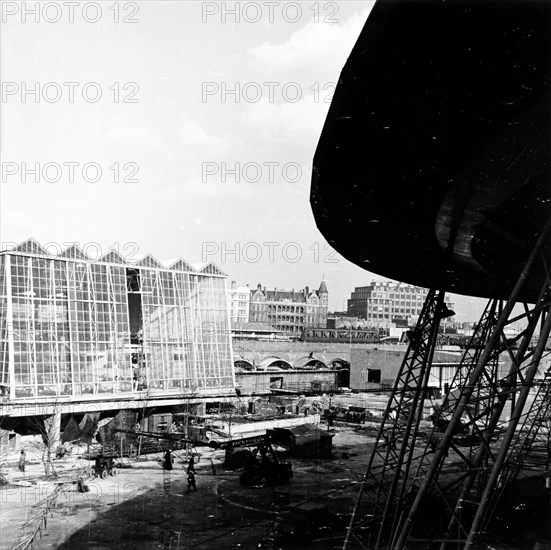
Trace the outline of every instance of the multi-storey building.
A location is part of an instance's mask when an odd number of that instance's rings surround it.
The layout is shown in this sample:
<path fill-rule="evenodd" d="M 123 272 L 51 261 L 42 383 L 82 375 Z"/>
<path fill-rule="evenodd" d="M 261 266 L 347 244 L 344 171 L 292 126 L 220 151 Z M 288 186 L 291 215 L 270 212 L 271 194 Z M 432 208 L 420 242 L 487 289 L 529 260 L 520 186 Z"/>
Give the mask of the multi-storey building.
<path fill-rule="evenodd" d="M 387 326 L 397 323 L 401 324 L 408 323 L 420 314 L 425 299 L 428 293 L 427 289 L 397 282 L 377 282 L 373 281 L 368 286 L 356 287 L 348 301 L 348 315 L 365 319 L 374 326 Z M 449 309 L 453 309 L 453 303 L 446 298 L 445 304 Z"/>
<path fill-rule="evenodd" d="M 271 324 L 275 329 L 299 335 L 305 327 L 325 327 L 327 323 L 328 301 L 328 292 L 326 284 L 323 280 L 318 290 L 311 290 L 307 287 L 300 291 L 273 290 L 267 290 L 258 284 L 256 290 L 251 293 L 249 318 L 251 322 L 261 322 Z"/>
<path fill-rule="evenodd" d="M 166 267 L 149 254 L 136 263 L 128 263 L 113 250 L 95 261 L 74 245 L 58 255 L 51 255 L 32 239 L 10 250 L 0 252 L 0 388 L 3 399 L 20 400 L 80 401 L 90 399 L 132 399 L 147 392 L 150 397 L 230 394 L 235 386 L 224 274 L 212 262 L 195 268 L 181 259 Z"/>
<path fill-rule="evenodd" d="M 243 286 L 237 287 L 236 281 L 232 281 L 230 289 L 228 291 L 228 297 L 230 317 L 230 321 L 233 323 L 247 323 L 249 320 L 249 309 L 251 294 L 251 292 L 248 286 Z"/>

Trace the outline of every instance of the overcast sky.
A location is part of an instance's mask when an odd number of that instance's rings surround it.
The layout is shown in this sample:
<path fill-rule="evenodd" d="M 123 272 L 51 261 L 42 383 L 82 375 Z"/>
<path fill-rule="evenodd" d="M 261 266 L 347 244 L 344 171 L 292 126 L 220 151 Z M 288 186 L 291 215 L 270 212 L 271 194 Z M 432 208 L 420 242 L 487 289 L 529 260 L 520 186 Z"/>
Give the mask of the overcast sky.
<path fill-rule="evenodd" d="M 240 284 L 295 289 L 318 286 L 324 277 L 330 292 L 330 309 L 342 309 L 353 288 L 379 278 L 348 262 L 328 247 L 315 225 L 309 203 L 311 163 L 337 77 L 371 9 L 372 2 L 239 2 L 237 16 L 232 2 L 159 1 L 135 2 L 41 3 L 42 9 L 32 14 L 36 2 L 3 2 L 0 39 L 2 94 L 1 113 L 2 179 L 0 209 L 0 236 L 2 243 L 18 242 L 32 236 L 52 250 L 77 241 L 92 256 L 114 247 L 129 259 L 148 252 L 162 260 L 184 257 L 188 262 L 213 261 Z M 480 300 L 458 298 L 457 311 L 459 320 L 475 320 Z"/>

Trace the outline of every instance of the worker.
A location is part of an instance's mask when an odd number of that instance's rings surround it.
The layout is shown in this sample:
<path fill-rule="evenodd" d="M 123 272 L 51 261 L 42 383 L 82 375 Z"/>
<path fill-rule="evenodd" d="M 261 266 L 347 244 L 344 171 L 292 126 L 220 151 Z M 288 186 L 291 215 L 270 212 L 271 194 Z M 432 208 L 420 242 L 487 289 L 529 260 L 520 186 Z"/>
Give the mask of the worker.
<path fill-rule="evenodd" d="M 196 490 L 197 492 L 195 475 L 194 471 L 188 471 L 188 479 L 187 477 L 188 485 L 188 493 L 190 492 L 192 488 L 196 493 Z"/>
<path fill-rule="evenodd" d="M 261 465 L 266 467 L 267 466 L 271 463 L 270 459 L 268 458 L 267 449 L 263 447 L 261 449 L 260 447 L 261 461 Z"/>
<path fill-rule="evenodd" d="M 20 471 L 24 474 L 25 474 L 26 457 L 26 453 L 24 449 L 21 449 L 18 466 Z"/>
<path fill-rule="evenodd" d="M 90 490 L 89 486 L 84 483 L 84 480 L 82 476 L 81 475 L 78 479 L 77 484 L 78 492 L 83 493 L 89 492 Z"/>
<path fill-rule="evenodd" d="M 169 471 L 173 469 L 173 458 L 171 452 L 171 450 L 167 450 L 164 457 L 164 469 Z"/>

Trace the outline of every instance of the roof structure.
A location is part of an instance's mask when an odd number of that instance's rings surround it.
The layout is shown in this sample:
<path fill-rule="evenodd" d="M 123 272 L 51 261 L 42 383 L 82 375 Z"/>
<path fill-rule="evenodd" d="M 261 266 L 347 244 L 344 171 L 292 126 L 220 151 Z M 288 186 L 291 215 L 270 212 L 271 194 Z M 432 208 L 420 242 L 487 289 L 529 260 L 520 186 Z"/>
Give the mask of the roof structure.
<path fill-rule="evenodd" d="M 307 287 L 305 289 L 297 290 L 287 290 L 274 288 L 273 290 L 262 288 L 260 284 L 258 284 L 256 289 L 251 289 L 251 295 L 253 295 L 257 292 L 261 292 L 263 294 L 267 301 L 278 301 L 276 302 L 286 301 L 298 303 L 306 303 L 308 298 L 308 297 L 315 296 L 319 298 L 321 293 L 328 293 L 327 288 L 324 282 L 322 282 L 319 290 L 314 290 Z"/>
<path fill-rule="evenodd" d="M 176 270 L 194 272 L 195 270 L 191 265 L 184 260 L 183 259 L 179 259 L 170 265 L 170 269 L 174 269 Z"/>
<path fill-rule="evenodd" d="M 30 238 L 18 245 L 13 249 L 16 252 L 37 255 L 49 255 L 47 251 L 33 239 Z"/>
<path fill-rule="evenodd" d="M 138 266 L 157 268 L 164 268 L 166 267 L 153 256 L 150 254 L 148 254 L 138 262 L 137 263 Z"/>
<path fill-rule="evenodd" d="M 99 261 L 101 262 L 110 263 L 125 264 L 126 263 L 122 256 L 115 251 L 113 250 L 109 252 L 100 257 Z"/>
<path fill-rule="evenodd" d="M 546 1 L 504 2 L 497 0 L 449 0 L 424 2 L 421 10 L 414 2 L 377 1 L 340 76 L 314 158 L 311 203 L 317 226 L 334 249 L 357 265 L 382 276 L 419 286 L 490 298 L 507 298 L 550 214 L 551 192 L 549 177 L 551 154 L 551 3 Z M 540 266 L 531 276 L 520 297 L 534 302 L 547 275 Z"/>
<path fill-rule="evenodd" d="M 192 273 L 200 273 L 224 277 L 228 276 L 212 262 L 198 264 L 198 269 L 194 267 L 183 259 L 171 260 L 167 262 L 160 261 L 150 254 L 140 255 L 132 255 L 132 261 L 123 258 L 116 250 L 112 249 L 97 258 L 92 257 L 83 250 L 76 244 L 72 244 L 64 250 L 57 254 L 52 254 L 32 238 L 30 238 L 12 248 L 0 251 L 0 254 L 20 254 L 34 256 L 39 256 L 96 263 L 104 263 L 124 265 L 131 267 L 144 267 L 150 269 L 156 269 L 182 271 Z M 99 246 L 94 243 L 94 252 L 96 252 Z"/>
<path fill-rule="evenodd" d="M 58 255 L 61 257 L 76 260 L 80 260 L 89 261 L 92 259 L 88 255 L 83 252 L 77 245 L 72 245 Z"/>

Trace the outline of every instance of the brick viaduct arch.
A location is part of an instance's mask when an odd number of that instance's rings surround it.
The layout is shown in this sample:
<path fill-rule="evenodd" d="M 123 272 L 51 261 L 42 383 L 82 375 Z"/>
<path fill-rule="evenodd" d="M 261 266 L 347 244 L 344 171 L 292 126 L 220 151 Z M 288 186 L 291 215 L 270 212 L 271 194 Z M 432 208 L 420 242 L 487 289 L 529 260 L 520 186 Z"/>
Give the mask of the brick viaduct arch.
<path fill-rule="evenodd" d="M 336 362 L 349 364 L 351 359 L 351 351 L 353 347 L 361 347 L 367 349 L 368 345 L 354 344 L 329 344 L 309 342 L 281 342 L 238 340 L 234 342 L 234 362 L 238 363 L 242 361 L 247 365 L 259 368 L 265 368 L 278 362 L 284 363 L 294 368 L 301 368 L 308 366 L 326 367 Z"/>

